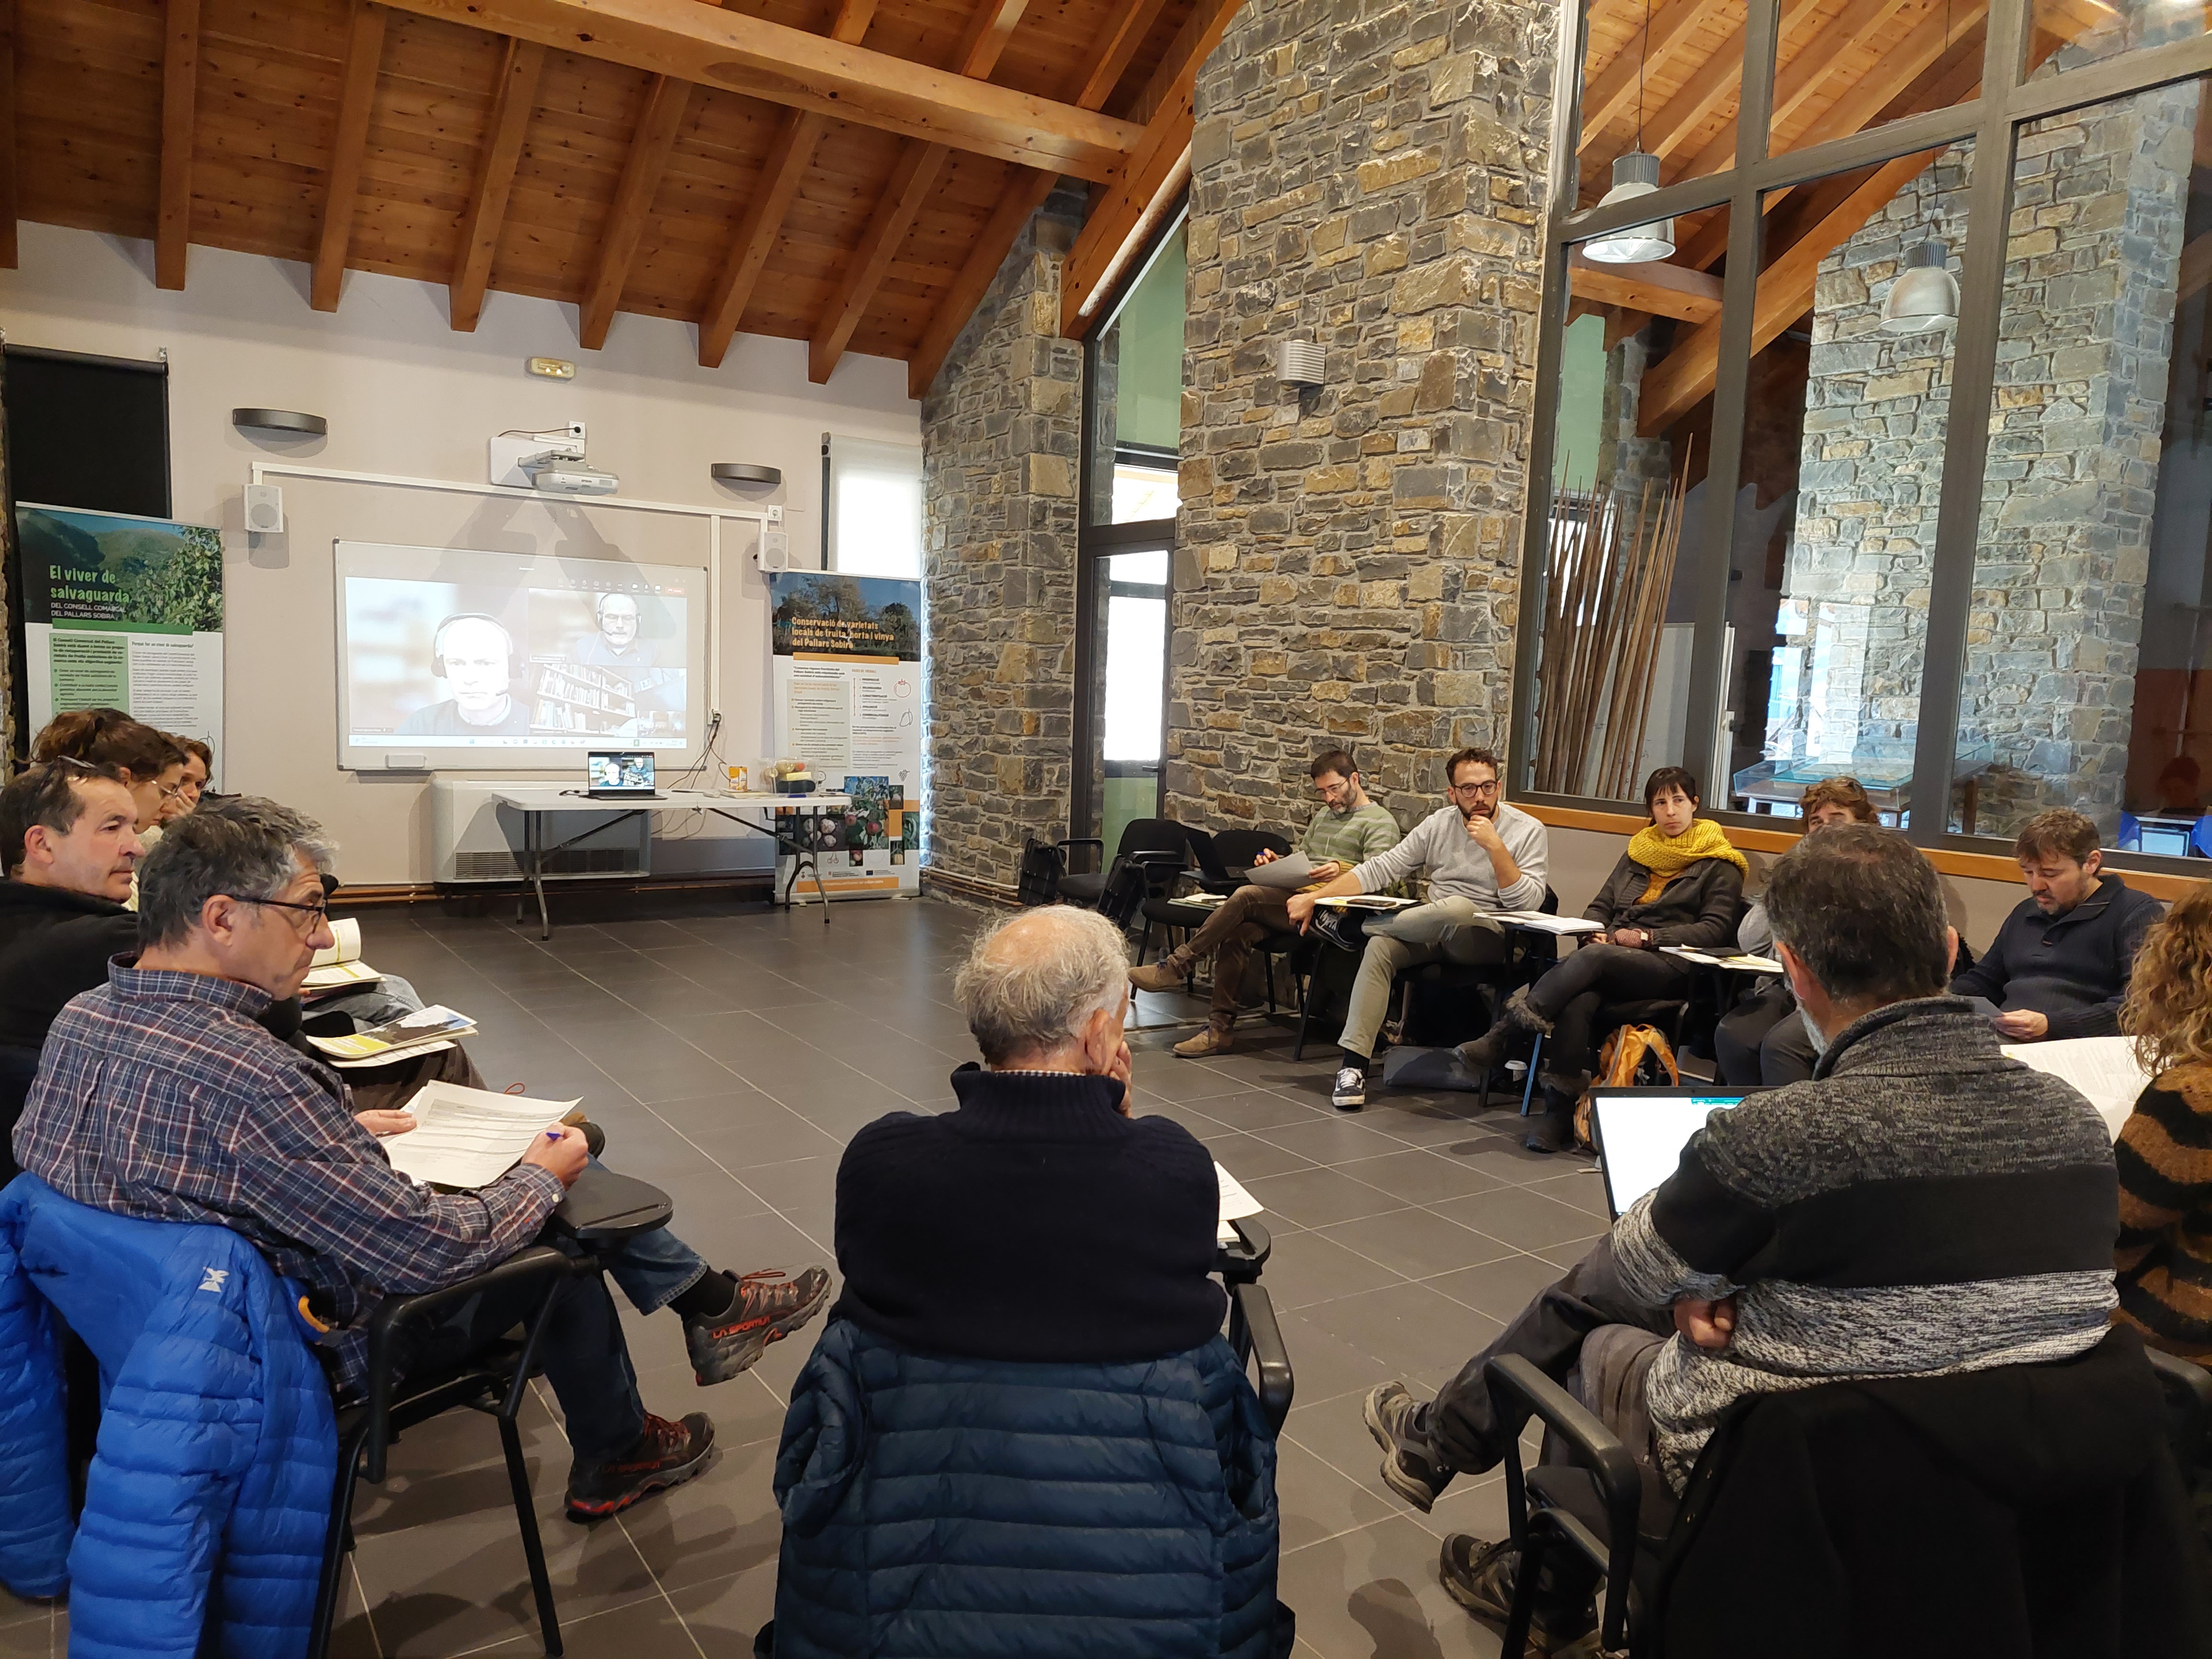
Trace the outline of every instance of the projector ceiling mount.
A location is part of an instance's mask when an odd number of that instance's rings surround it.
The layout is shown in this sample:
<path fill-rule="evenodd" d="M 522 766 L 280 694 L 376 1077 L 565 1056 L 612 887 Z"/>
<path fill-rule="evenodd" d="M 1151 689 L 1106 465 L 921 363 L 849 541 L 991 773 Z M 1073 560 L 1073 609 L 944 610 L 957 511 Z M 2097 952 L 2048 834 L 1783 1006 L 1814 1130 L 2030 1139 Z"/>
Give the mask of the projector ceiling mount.
<path fill-rule="evenodd" d="M 488 471 L 491 483 L 558 495 L 602 495 L 613 494 L 620 488 L 618 476 L 586 464 L 586 427 L 583 422 L 576 422 L 538 432 L 508 431 L 490 438 L 488 449 Z"/>

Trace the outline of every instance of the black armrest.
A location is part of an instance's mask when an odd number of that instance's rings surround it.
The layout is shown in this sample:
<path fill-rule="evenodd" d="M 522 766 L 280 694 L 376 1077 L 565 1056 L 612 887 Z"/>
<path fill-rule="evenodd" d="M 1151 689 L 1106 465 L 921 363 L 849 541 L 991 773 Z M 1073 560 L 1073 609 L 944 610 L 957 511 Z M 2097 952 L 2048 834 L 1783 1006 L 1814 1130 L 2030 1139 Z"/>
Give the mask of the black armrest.
<path fill-rule="evenodd" d="M 1249 1333 L 1249 1356 L 1257 1361 L 1259 1374 L 1257 1390 L 1262 1411 L 1273 1431 L 1279 1435 L 1291 1409 L 1294 1394 L 1294 1375 L 1270 1298 L 1266 1290 L 1253 1281 L 1237 1284 L 1231 1291 L 1245 1331 Z"/>
<path fill-rule="evenodd" d="M 1106 864 L 1103 840 L 1097 837 L 1070 837 L 1054 843 L 1054 848 L 1065 852 L 1072 848 L 1085 847 L 1096 848 L 1098 854 L 1097 862 L 1102 871 Z M 1070 859 L 1067 862 L 1072 872 L 1073 860 Z M 1079 873 L 1097 873 L 1094 872 L 1084 872 Z"/>
<path fill-rule="evenodd" d="M 1255 1218 L 1235 1218 L 1228 1224 L 1239 1238 L 1237 1244 L 1218 1247 L 1215 1269 L 1230 1284 L 1256 1282 L 1270 1254 L 1273 1242 L 1268 1230 Z"/>
<path fill-rule="evenodd" d="M 1530 1415 L 1539 1418 L 1566 1449 L 1571 1462 L 1590 1472 L 1602 1503 L 1607 1534 L 1604 1540 L 1582 1539 L 1585 1549 L 1599 1545 L 1607 1580 L 1601 1633 L 1601 1646 L 1607 1651 L 1623 1647 L 1642 1494 L 1642 1474 L 1631 1453 L 1601 1421 L 1523 1356 L 1510 1355 L 1491 1359 L 1484 1376 L 1501 1428 L 1510 1435 L 1506 1462 L 1509 1516 L 1516 1540 L 1525 1539 L 1528 1531 L 1527 1487 L 1521 1461 L 1520 1432 Z M 1559 1530 L 1572 1539 L 1584 1531 L 1571 1517 L 1563 1517 Z"/>
<path fill-rule="evenodd" d="M 368 1319 L 365 1403 L 368 1415 L 367 1474 L 372 1481 L 382 1480 L 389 1431 L 389 1412 L 403 1377 L 410 1372 L 433 1373 L 452 1367 L 522 1325 L 535 1331 L 545 1310 L 572 1276 L 597 1269 L 547 1245 L 533 1245 L 462 1281 L 432 1291 L 386 1297 Z M 533 1340 L 526 1342 L 518 1368 L 525 1376 L 535 1352 Z"/>
<path fill-rule="evenodd" d="M 647 1182 L 588 1164 L 554 1211 L 550 1220 L 556 1231 L 593 1251 L 611 1249 L 635 1237 L 666 1225 L 672 1216 L 672 1202 L 664 1192 Z"/>

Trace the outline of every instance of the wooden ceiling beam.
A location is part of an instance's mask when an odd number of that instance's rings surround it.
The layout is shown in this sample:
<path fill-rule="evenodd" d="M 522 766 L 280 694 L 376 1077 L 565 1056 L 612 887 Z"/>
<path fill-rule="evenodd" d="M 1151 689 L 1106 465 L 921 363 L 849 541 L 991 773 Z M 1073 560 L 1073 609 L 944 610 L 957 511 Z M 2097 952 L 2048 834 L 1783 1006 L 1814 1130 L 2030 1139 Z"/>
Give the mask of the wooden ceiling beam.
<path fill-rule="evenodd" d="M 387 15 L 384 8 L 368 0 L 355 0 L 349 21 L 338 109 L 318 244 L 311 277 L 310 302 L 316 311 L 336 311 L 341 293 Z"/>
<path fill-rule="evenodd" d="M 908 140 L 904 145 L 872 219 L 850 257 L 809 342 L 809 377 L 816 384 L 826 383 L 880 288 L 924 201 L 934 187 L 951 152 L 946 146 Z M 954 67 L 963 76 L 981 80 L 990 76 L 1029 0 L 984 0 L 969 22 L 955 57 Z"/>
<path fill-rule="evenodd" d="M 547 52 L 536 43 L 508 38 L 499 71 L 487 143 L 462 230 L 459 258 L 448 288 L 451 327 L 459 331 L 474 331 L 480 318 L 514 177 L 523 149 Z"/>
<path fill-rule="evenodd" d="M 703 368 L 718 368 L 723 362 L 828 121 L 824 116 L 788 108 L 782 114 L 759 173 L 757 183 L 726 257 L 700 324 L 698 361 Z M 877 0 L 842 0 L 830 31 L 831 40 L 848 45 L 860 44 L 875 13 Z"/>
<path fill-rule="evenodd" d="M 1570 294 L 1578 301 L 1703 323 L 1718 316 L 1721 308 L 1723 283 L 1709 274 L 1663 261 L 1613 264 L 1585 260 L 1578 249 L 1570 261 Z"/>
<path fill-rule="evenodd" d="M 1650 18 L 1648 52 L 1645 46 L 1646 31 L 1639 28 L 1585 88 L 1582 111 L 1583 128 L 1577 151 L 1585 155 L 1595 145 L 1610 123 L 1623 111 L 1632 107 L 1650 66 L 1663 67 L 1692 25 L 1707 10 L 1710 0 L 1668 0 Z"/>
<path fill-rule="evenodd" d="M 1098 47 L 1092 66 L 1075 101 L 1079 108 L 1102 109 L 1127 71 L 1136 53 L 1165 7 L 1166 0 L 1137 0 L 1123 5 Z"/>
<path fill-rule="evenodd" d="M 1199 69 L 1224 37 L 1243 0 L 1205 0 L 1189 19 L 1139 106 L 1152 106 L 1143 138 L 1103 194 L 1098 197 L 1061 270 L 1061 330 L 1065 337 L 1080 338 L 1095 325 L 1126 270 L 1161 228 L 1189 181 L 1194 113 L 1194 86 Z"/>
<path fill-rule="evenodd" d="M 1647 118 L 1644 137 L 1646 149 L 1663 158 L 1672 155 L 1716 110 L 1734 105 L 1740 95 L 1746 42 L 1746 28 L 1740 25 L 1686 80 L 1664 106 Z M 1820 0 L 1784 0 L 1778 25 L 1785 36 L 1814 9 Z M 1732 154 L 1734 122 L 1729 121 Z"/>
<path fill-rule="evenodd" d="M 400 9 L 517 37 L 693 83 L 717 87 L 795 108 L 860 123 L 908 137 L 1103 182 L 1144 136 L 1134 124 L 691 0 L 392 0 Z"/>
<path fill-rule="evenodd" d="M 1912 179 L 1927 167 L 1942 151 L 1927 150 L 1897 158 L 1876 169 L 1818 223 L 1773 259 L 1757 283 L 1751 350 L 1761 350 L 1813 304 L 1819 262 L 1863 227 Z M 1674 344 L 1667 356 L 1645 371 L 1639 394 L 1638 431 L 1644 437 L 1656 436 L 1712 391 L 1717 374 L 1722 322 L 1717 316 Z"/>
<path fill-rule="evenodd" d="M 200 45 L 199 0 L 167 0 L 163 13 L 162 88 L 155 263 L 155 284 L 164 290 L 185 289 L 190 240 L 197 77 Z"/>
<path fill-rule="evenodd" d="M 652 81 L 600 237 L 599 257 L 591 284 L 580 309 L 579 343 L 586 349 L 603 349 L 652 205 L 681 129 L 691 91 L 690 84 L 661 75 Z"/>

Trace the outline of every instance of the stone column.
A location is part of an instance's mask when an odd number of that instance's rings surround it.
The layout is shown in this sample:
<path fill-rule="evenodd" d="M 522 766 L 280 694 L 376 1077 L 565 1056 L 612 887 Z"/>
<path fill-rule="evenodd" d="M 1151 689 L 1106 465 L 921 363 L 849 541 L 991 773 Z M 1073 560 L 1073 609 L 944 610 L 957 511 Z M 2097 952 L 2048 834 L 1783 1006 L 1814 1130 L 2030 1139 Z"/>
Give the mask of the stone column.
<path fill-rule="evenodd" d="M 1469 0 L 1410 7 L 1397 0 L 1248 0 L 1197 82 L 1178 552 L 1175 562 L 1166 764 L 1170 813 L 1193 823 L 1299 823 L 1310 812 L 1306 762 L 1322 745 L 1352 744 L 1374 792 L 1408 823 L 1440 801 L 1442 759 L 1456 745 L 1500 741 L 1507 726 L 1540 284 L 1555 9 Z M 1276 380 L 1275 346 L 1295 336 L 1325 347 L 1326 384 L 1303 393 Z"/>
<path fill-rule="evenodd" d="M 1025 834 L 1052 841 L 1066 835 L 1071 763 L 1082 348 L 1059 336 L 1060 272 L 1082 216 L 1081 198 L 1065 192 L 1053 196 L 1018 240 L 923 402 L 925 569 L 930 626 L 926 753 L 932 796 L 925 872 L 976 893 L 1010 896 Z"/>

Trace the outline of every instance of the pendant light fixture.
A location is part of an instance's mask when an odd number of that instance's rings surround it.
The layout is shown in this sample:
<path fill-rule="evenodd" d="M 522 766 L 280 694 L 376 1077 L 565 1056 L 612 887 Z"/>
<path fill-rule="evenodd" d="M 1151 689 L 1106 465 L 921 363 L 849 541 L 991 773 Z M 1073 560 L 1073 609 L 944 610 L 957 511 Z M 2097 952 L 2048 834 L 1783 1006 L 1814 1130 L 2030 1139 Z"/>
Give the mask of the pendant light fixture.
<path fill-rule="evenodd" d="M 1636 149 L 1616 157 L 1613 165 L 1613 185 L 1598 205 L 1601 209 L 1652 194 L 1659 187 L 1660 160 L 1644 148 L 1644 98 L 1650 21 L 1650 0 L 1647 0 L 1638 78 L 1638 138 Z M 1670 216 L 1626 227 L 1603 234 L 1583 245 L 1584 258 L 1607 264 L 1640 263 L 1667 259 L 1675 252 L 1673 221 Z"/>
<path fill-rule="evenodd" d="M 1899 335 L 1950 330 L 1959 319 L 1960 285 L 1948 268 L 1948 251 L 1943 242 L 1932 237 L 1909 251 L 1882 306 L 1881 324 L 1886 331 Z"/>

